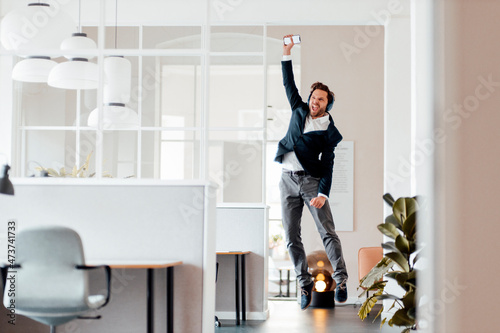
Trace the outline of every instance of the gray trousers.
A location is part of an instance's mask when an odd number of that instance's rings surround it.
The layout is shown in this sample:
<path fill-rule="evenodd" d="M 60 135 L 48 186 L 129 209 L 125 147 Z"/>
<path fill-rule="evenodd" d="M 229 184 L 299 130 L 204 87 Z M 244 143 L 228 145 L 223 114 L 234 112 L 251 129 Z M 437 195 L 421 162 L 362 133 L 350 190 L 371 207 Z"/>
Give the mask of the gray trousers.
<path fill-rule="evenodd" d="M 287 171 L 283 171 L 279 186 L 281 195 L 282 217 L 282 221 L 286 237 L 288 251 L 296 272 L 298 281 L 301 287 L 312 283 L 312 277 L 308 270 L 307 259 L 301 237 L 301 220 L 304 203 L 306 204 L 312 215 L 324 245 L 326 253 L 334 270 L 332 277 L 339 284 L 348 277 L 340 240 L 336 233 L 333 218 L 328 200 L 321 209 L 310 206 L 310 200 L 318 195 L 319 179 L 308 175 L 300 176 L 294 175 Z"/>

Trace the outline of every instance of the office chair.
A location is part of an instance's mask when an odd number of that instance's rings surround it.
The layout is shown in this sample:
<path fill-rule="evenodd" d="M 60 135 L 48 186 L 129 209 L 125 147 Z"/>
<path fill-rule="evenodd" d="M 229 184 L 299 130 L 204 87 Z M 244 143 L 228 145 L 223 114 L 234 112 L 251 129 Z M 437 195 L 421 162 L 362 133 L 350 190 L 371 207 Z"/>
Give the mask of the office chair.
<path fill-rule="evenodd" d="M 2 276 L 5 287 L 4 292 L 4 305 L 7 309 L 14 301 L 16 314 L 22 315 L 50 326 L 50 332 L 55 333 L 56 326 L 64 324 L 76 318 L 89 319 L 97 319 L 101 317 L 82 317 L 82 315 L 105 306 L 109 302 L 110 292 L 111 272 L 109 266 L 85 266 L 83 249 L 81 240 L 78 234 L 69 228 L 58 226 L 51 226 L 21 230 L 16 237 L 16 252 L 15 263 L 9 261 L 9 266 L 2 267 Z M 107 282 L 107 295 L 89 295 L 88 276 L 88 270 L 98 268 L 105 270 Z M 7 291 L 13 287 L 14 281 L 15 296 Z"/>
<path fill-rule="evenodd" d="M 359 249 L 358 254 L 358 279 L 359 281 L 369 273 L 373 267 L 377 265 L 383 257 L 383 251 L 382 247 L 364 247 Z M 366 297 L 369 298 L 369 292 L 366 288 L 360 287 L 366 290 Z"/>

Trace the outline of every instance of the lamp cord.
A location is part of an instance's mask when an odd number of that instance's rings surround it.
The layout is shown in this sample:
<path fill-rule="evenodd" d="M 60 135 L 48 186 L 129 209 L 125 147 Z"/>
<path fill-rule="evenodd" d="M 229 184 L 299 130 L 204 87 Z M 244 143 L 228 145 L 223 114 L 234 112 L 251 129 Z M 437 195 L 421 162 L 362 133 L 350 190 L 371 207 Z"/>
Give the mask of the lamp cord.
<path fill-rule="evenodd" d="M 117 26 L 118 10 L 118 0 L 116 0 L 115 3 L 115 33 L 114 31 L 115 35 L 115 49 L 117 49 Z"/>
<path fill-rule="evenodd" d="M 79 4 L 78 19 L 78 31 L 79 33 L 83 32 L 81 30 L 81 0 L 79 0 Z"/>

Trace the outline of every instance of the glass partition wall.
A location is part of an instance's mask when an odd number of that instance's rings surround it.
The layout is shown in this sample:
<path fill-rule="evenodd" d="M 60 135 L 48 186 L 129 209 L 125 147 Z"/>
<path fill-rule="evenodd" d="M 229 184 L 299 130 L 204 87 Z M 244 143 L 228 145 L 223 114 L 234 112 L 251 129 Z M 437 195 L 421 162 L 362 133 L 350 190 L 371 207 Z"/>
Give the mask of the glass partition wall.
<path fill-rule="evenodd" d="M 74 19 L 76 26 L 66 32 L 68 37 L 79 30 L 96 43 L 96 49 L 66 50 L 64 58 L 60 49 L 31 49 L 27 55 L 44 54 L 60 65 L 84 54 L 98 69 L 98 83 L 95 89 L 69 89 L 54 87 L 45 82 L 27 82 L 12 79 L 14 119 L 13 174 L 17 176 L 38 176 L 40 167 L 50 168 L 54 175 L 68 175 L 79 169 L 79 176 L 90 177 L 177 179 L 208 179 L 218 184 L 218 202 L 266 203 L 266 173 L 273 171 L 270 158 L 285 130 L 287 104 L 281 84 L 281 38 L 269 37 L 267 25 L 211 23 L 207 0 L 192 1 L 189 16 L 184 5 L 174 2 L 146 2 L 139 4 L 127 0 L 85 1 L 70 0 L 63 4 L 48 0 L 50 8 L 65 12 Z M 129 97 L 124 104 L 136 115 L 136 122 L 125 126 L 108 126 L 106 118 L 106 91 L 109 78 L 104 65 L 107 58 L 121 56 L 130 64 Z M 23 53 L 2 48 L 3 57 L 12 57 L 12 67 L 25 58 Z M 96 124 L 90 125 L 89 118 L 93 112 L 98 114 Z M 294 64 L 300 68 L 300 56 Z M 13 9 L 20 5 L 11 0 Z M 296 71 L 297 80 L 300 81 L 300 71 Z M 164 18 L 159 12 L 169 13 Z"/>

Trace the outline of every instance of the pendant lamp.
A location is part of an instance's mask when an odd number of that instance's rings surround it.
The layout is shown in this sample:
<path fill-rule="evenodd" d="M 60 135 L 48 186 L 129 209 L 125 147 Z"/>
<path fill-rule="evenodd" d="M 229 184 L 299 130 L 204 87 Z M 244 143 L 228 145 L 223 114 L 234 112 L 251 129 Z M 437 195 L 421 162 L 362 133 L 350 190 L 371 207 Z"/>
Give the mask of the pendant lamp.
<path fill-rule="evenodd" d="M 50 72 L 48 79 L 48 84 L 53 87 L 65 89 L 97 89 L 98 85 L 99 70 L 97 64 L 88 61 L 95 56 L 75 55 L 64 55 L 70 61 L 57 64 Z M 73 33 L 71 37 L 66 39 L 61 43 L 60 48 L 63 51 L 86 50 L 97 50 L 97 45 L 92 39 L 88 38 L 86 34 L 81 32 L 81 8 L 79 8 L 79 33 Z M 81 0 L 78 5 L 81 6 Z"/>
<path fill-rule="evenodd" d="M 58 64 L 47 56 L 32 56 L 18 62 L 14 67 L 12 73 L 12 78 L 17 81 L 28 82 L 42 83 L 46 83 L 48 79 L 49 74 L 53 68 Z"/>
<path fill-rule="evenodd" d="M 60 5 L 52 6 L 46 3 L 37 2 L 39 3 L 31 3 L 26 6 L 14 10 L 8 13 L 2 20 L 0 30 L 0 39 L 3 46 L 8 50 L 13 50 L 21 56 L 27 58 L 18 62 L 13 68 L 12 77 L 14 80 L 27 82 L 47 82 L 48 74 L 58 63 L 50 59 L 50 57 L 42 54 L 38 55 L 26 55 L 34 52 L 38 52 L 49 49 L 57 49 L 65 37 L 65 32 L 69 30 L 75 25 L 72 19 L 66 11 L 62 10 Z"/>
<path fill-rule="evenodd" d="M 102 129 L 124 129 L 137 127 L 139 123 L 139 119 L 137 113 L 130 108 L 126 107 L 125 103 L 130 102 L 131 80 L 131 65 L 130 61 L 122 56 L 111 56 L 104 59 L 104 79 L 103 104 Z M 99 108 L 97 108 L 90 113 L 88 120 L 88 126 L 97 128 L 99 121 Z M 117 47 L 117 0 L 116 0 L 115 31 L 115 50 Z"/>
<path fill-rule="evenodd" d="M 124 129 L 138 126 L 139 120 L 137 113 L 133 110 L 127 107 L 125 103 L 129 102 L 130 98 L 131 82 L 131 64 L 129 60 L 119 56 L 112 56 L 104 59 L 104 80 L 103 102 L 104 104 L 102 108 L 103 112 L 102 123 L 103 121 L 103 129 Z M 97 128 L 99 119 L 99 109 L 97 108 L 90 113 L 88 120 L 88 126 Z"/>

